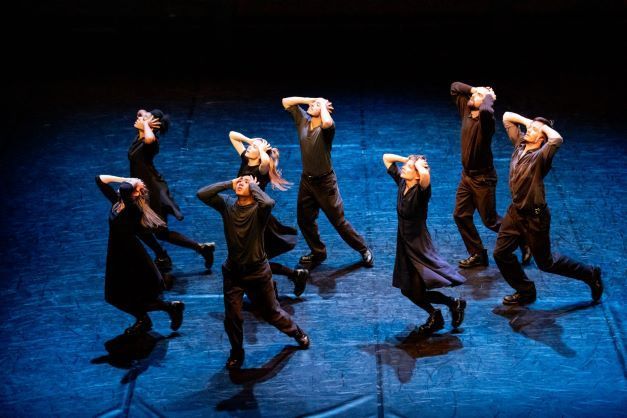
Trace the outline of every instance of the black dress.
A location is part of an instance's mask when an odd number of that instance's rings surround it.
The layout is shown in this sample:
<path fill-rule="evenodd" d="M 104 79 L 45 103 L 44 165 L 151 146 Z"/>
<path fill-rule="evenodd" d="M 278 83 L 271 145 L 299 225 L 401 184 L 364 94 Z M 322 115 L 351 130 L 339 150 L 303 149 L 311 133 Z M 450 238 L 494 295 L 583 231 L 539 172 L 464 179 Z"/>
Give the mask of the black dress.
<path fill-rule="evenodd" d="M 109 235 L 106 264 L 105 285 L 105 301 L 123 311 L 133 314 L 145 312 L 146 305 L 157 300 L 164 287 L 162 276 L 150 258 L 138 237 L 144 234 L 148 233 L 141 224 L 141 211 L 135 205 L 131 205 L 118 212 L 112 206 L 109 215 Z M 96 177 L 97 186 L 113 205 L 118 201 L 118 195 L 113 188 Z"/>
<path fill-rule="evenodd" d="M 422 190 L 419 184 L 415 185 L 405 195 L 406 181 L 400 177 L 400 172 L 396 164 L 392 164 L 388 169 L 388 173 L 394 180 L 398 186 L 397 199 L 397 207 L 398 223 L 396 256 L 393 277 L 393 286 L 401 289 L 410 290 L 418 288 L 430 289 L 449 286 L 454 286 L 464 283 L 465 278 L 446 262 L 440 258 L 434 247 L 426 224 L 429 200 L 431 195 L 431 185 Z"/>
<path fill-rule="evenodd" d="M 163 220 L 167 222 L 167 214 L 173 215 L 179 221 L 183 219 L 183 215 L 180 209 L 170 194 L 167 182 L 154 166 L 153 161 L 154 157 L 159 153 L 159 143 L 158 139 L 148 144 L 136 137 L 128 151 L 128 156 L 130 163 L 130 176 L 141 179 L 148 188 L 150 195 L 150 206 Z"/>
<path fill-rule="evenodd" d="M 264 234 L 265 250 L 269 260 L 279 255 L 287 252 L 291 250 L 296 246 L 297 240 L 297 231 L 295 228 L 283 225 L 271 214 L 268 221 Z M 259 186 L 264 192 L 270 181 L 269 173 L 261 174 L 258 165 L 249 167 L 247 158 L 244 150 L 241 155 L 241 164 L 238 173 L 238 177 L 248 175 L 255 177 L 259 181 Z"/>

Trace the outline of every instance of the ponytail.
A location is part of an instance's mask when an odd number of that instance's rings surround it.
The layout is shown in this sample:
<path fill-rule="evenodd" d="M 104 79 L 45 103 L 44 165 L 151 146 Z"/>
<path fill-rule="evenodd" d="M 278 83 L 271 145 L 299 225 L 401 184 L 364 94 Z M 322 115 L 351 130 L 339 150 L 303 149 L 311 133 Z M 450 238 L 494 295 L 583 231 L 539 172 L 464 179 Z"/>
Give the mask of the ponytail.
<path fill-rule="evenodd" d="M 269 175 L 271 184 L 273 189 L 277 189 L 283 191 L 287 190 L 292 183 L 291 183 L 283 178 L 280 170 L 278 170 L 279 158 L 279 150 L 276 148 L 271 148 L 268 154 L 270 158 L 269 163 Z"/>

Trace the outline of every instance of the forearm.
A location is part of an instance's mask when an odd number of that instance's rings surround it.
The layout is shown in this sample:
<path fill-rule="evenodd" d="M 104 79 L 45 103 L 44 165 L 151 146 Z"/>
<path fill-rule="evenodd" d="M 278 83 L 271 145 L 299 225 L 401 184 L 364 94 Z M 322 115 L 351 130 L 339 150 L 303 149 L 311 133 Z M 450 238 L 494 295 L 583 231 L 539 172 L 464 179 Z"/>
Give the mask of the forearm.
<path fill-rule="evenodd" d="M 515 124 L 523 125 L 527 127 L 531 124 L 531 120 L 513 112 L 505 112 L 503 116 L 503 123 L 506 124 L 507 122 Z"/>
<path fill-rule="evenodd" d="M 322 128 L 325 129 L 329 128 L 334 125 L 333 124 L 334 122 L 327 108 L 326 103 L 325 104 L 325 105 L 321 107 L 320 116 L 321 116 L 322 124 Z"/>
<path fill-rule="evenodd" d="M 403 163 L 407 162 L 408 158 L 394 154 L 383 154 L 383 161 L 386 167 L 387 168 L 388 168 L 393 164 L 397 162 L 399 162 Z"/>
<path fill-rule="evenodd" d="M 302 97 L 295 96 L 291 97 L 283 98 L 282 101 L 283 107 L 286 109 L 292 106 L 297 105 L 304 104 L 308 105 L 312 103 L 316 100 L 316 98 Z"/>
<path fill-rule="evenodd" d="M 238 132 L 234 131 L 230 131 L 229 136 L 229 137 L 232 142 L 235 141 L 240 143 L 244 142 L 245 143 L 252 144 L 253 140 L 250 138 Z"/>
<path fill-rule="evenodd" d="M 558 147 L 562 145 L 563 141 L 563 139 L 559 133 L 548 125 L 544 125 L 542 128 L 543 133 L 546 135 L 548 143 L 550 144 Z"/>
<path fill-rule="evenodd" d="M 197 191 L 197 196 L 199 200 L 208 205 L 212 206 L 218 196 L 218 193 L 232 188 L 233 186 L 232 181 L 223 181 L 225 182 L 220 182 L 209 185 L 202 188 Z"/>
<path fill-rule="evenodd" d="M 257 184 L 250 182 L 250 191 L 253 198 L 256 201 L 260 208 L 266 209 L 270 209 L 275 206 L 275 201 L 268 195 L 263 191 L 261 189 Z"/>
<path fill-rule="evenodd" d="M 109 175 L 99 175 L 100 180 L 104 183 L 106 184 L 113 183 L 118 183 L 127 182 L 132 179 L 128 178 L 121 177 Z"/>
<path fill-rule="evenodd" d="M 156 138 L 156 137 L 152 129 L 149 124 L 149 122 L 145 121 L 144 124 L 144 130 L 143 128 L 144 134 L 144 142 L 149 143 L 153 142 Z"/>
<path fill-rule="evenodd" d="M 467 84 L 460 82 L 453 82 L 451 85 L 450 89 L 451 95 L 455 96 L 458 95 L 471 95 L 473 92 L 474 87 L 471 86 Z"/>

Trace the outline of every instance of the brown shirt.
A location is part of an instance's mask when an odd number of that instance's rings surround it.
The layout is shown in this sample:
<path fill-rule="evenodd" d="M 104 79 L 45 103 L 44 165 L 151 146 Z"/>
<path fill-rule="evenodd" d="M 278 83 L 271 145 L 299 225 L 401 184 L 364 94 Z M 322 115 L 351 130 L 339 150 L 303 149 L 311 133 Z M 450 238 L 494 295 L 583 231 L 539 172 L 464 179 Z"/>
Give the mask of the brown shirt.
<path fill-rule="evenodd" d="M 517 209 L 532 212 L 535 208 L 543 208 L 546 204 L 544 184 L 543 180 L 550 170 L 552 165 L 552 159 L 563 141 L 561 137 L 549 139 L 539 148 L 525 152 L 525 145 L 524 136 L 518 125 L 508 121 L 504 121 L 504 126 L 510 139 L 515 147 L 510 163 L 509 184 L 512 196 L 512 203 Z"/>
<path fill-rule="evenodd" d="M 495 128 L 494 112 L 493 105 L 494 101 L 491 95 L 487 95 L 479 108 L 479 117 L 475 118 L 471 117 L 468 103 L 471 93 L 471 86 L 460 82 L 455 82 L 451 84 L 451 95 L 454 99 L 460 115 L 462 124 L 461 131 L 461 153 L 462 165 L 465 170 L 487 170 L 493 168 L 493 155 L 491 149 L 491 143 Z"/>
<path fill-rule="evenodd" d="M 295 105 L 287 108 L 286 110 L 291 113 L 296 126 L 300 143 L 303 172 L 305 175 L 318 176 L 330 172 L 333 168 L 331 158 L 332 143 L 335 135 L 335 124 L 328 128 L 324 129 L 320 126 L 310 130 L 311 116 L 304 111 L 300 106 Z"/>

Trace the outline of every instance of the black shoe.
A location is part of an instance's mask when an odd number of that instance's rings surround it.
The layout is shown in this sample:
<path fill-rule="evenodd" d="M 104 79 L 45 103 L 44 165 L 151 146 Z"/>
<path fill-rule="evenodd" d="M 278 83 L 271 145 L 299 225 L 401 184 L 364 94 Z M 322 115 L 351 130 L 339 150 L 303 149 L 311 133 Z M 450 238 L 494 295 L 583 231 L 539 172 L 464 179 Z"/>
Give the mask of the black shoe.
<path fill-rule="evenodd" d="M 322 263 L 327 258 L 326 254 L 318 255 L 317 255 L 313 253 L 310 253 L 300 258 L 299 263 L 303 266 L 307 267 L 310 271 L 311 270 Z"/>
<path fill-rule="evenodd" d="M 245 356 L 243 351 L 239 352 L 234 352 L 232 349 L 225 365 L 228 370 L 234 370 L 239 369 L 243 366 Z"/>
<path fill-rule="evenodd" d="M 598 302 L 601 298 L 603 293 L 604 288 L 603 283 L 601 277 L 601 270 L 599 266 L 593 267 L 593 274 L 591 280 L 587 282 L 591 290 L 591 296 L 594 302 Z"/>
<path fill-rule="evenodd" d="M 466 259 L 458 261 L 459 267 L 464 268 L 470 268 L 477 267 L 481 266 L 486 267 L 488 266 L 488 259 L 487 250 L 483 249 L 481 253 L 474 254 L 470 256 Z"/>
<path fill-rule="evenodd" d="M 294 294 L 296 297 L 300 297 L 304 291 L 306 287 L 307 281 L 309 280 L 310 276 L 309 270 L 305 269 L 295 269 L 295 275 L 293 279 L 294 285 Z"/>
<path fill-rule="evenodd" d="M 310 345 L 310 340 L 307 334 L 302 330 L 298 327 L 296 333 L 293 337 L 296 341 L 301 349 L 308 349 Z"/>
<path fill-rule="evenodd" d="M 362 256 L 362 262 L 366 268 L 372 268 L 374 265 L 374 258 L 372 253 L 370 249 L 368 248 L 361 254 Z"/>
<path fill-rule="evenodd" d="M 183 312 L 185 308 L 185 304 L 180 301 L 173 301 L 169 303 L 169 309 L 167 312 L 169 316 L 171 321 L 170 328 L 174 331 L 178 330 L 182 324 L 183 320 Z"/>
<path fill-rule="evenodd" d="M 212 242 L 200 244 L 200 248 L 198 252 L 200 253 L 205 260 L 205 266 L 206 270 L 211 270 L 214 260 L 215 243 Z"/>
<path fill-rule="evenodd" d="M 277 282 L 273 280 L 273 287 L 276 300 L 280 299 L 279 298 L 279 295 Z"/>
<path fill-rule="evenodd" d="M 441 311 L 437 308 L 429 317 L 426 323 L 417 328 L 417 332 L 420 337 L 427 337 L 431 335 L 435 332 L 444 328 L 444 320 Z"/>
<path fill-rule="evenodd" d="M 163 273 L 172 270 L 172 261 L 168 254 L 158 257 L 156 257 L 154 261 L 159 271 Z"/>
<path fill-rule="evenodd" d="M 536 299 L 536 292 L 534 291 L 530 293 L 525 293 L 515 292 L 514 294 L 505 296 L 502 303 L 505 305 L 524 305 L 533 303 Z"/>
<path fill-rule="evenodd" d="M 531 249 L 528 245 L 524 245 L 520 247 L 522 255 L 521 260 L 521 264 L 524 265 L 528 265 L 531 263 L 532 255 Z"/>
<path fill-rule="evenodd" d="M 144 315 L 143 317 L 138 319 L 132 326 L 126 329 L 124 333 L 127 335 L 135 335 L 147 332 L 152 329 L 152 321 L 148 315 Z"/>
<path fill-rule="evenodd" d="M 454 300 L 453 306 L 449 308 L 451 312 L 452 324 L 453 328 L 458 328 L 462 323 L 464 319 L 465 308 L 467 304 L 465 300 L 459 298 Z"/>

